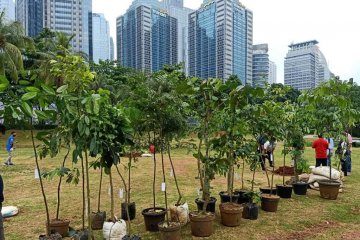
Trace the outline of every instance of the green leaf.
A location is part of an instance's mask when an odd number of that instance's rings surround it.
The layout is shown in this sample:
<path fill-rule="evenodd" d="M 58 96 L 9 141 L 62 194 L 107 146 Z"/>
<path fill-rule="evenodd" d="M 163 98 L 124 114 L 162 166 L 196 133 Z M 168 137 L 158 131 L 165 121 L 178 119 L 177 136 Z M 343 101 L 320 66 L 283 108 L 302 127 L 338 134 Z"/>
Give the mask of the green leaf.
<path fill-rule="evenodd" d="M 48 114 L 42 111 L 36 110 L 35 111 L 35 112 L 37 116 L 40 120 L 46 120 L 51 119 L 51 116 Z"/>
<path fill-rule="evenodd" d="M 55 91 L 58 93 L 63 93 L 66 89 L 67 91 L 68 86 L 69 85 L 64 85 L 60 87 Z"/>
<path fill-rule="evenodd" d="M 7 89 L 8 85 L 9 84 L 0 84 L 0 91 L 3 91 Z"/>
<path fill-rule="evenodd" d="M 25 93 L 21 98 L 21 100 L 26 101 L 27 101 L 36 97 L 37 96 L 37 92 L 27 92 L 29 93 Z"/>
<path fill-rule="evenodd" d="M 20 85 L 25 86 L 30 85 L 30 82 L 26 80 L 20 80 L 19 83 Z"/>
<path fill-rule="evenodd" d="M 9 82 L 6 77 L 7 76 L 1 75 L 0 76 L 0 83 L 3 84 L 7 84 L 8 86 Z"/>
<path fill-rule="evenodd" d="M 22 111 L 27 115 L 30 117 L 32 117 L 33 113 L 32 115 L 32 109 L 27 102 L 22 102 L 21 107 Z"/>
<path fill-rule="evenodd" d="M 46 85 L 42 84 L 41 86 L 44 91 L 48 94 L 51 95 L 55 95 L 55 93 L 54 89 Z"/>
<path fill-rule="evenodd" d="M 26 91 L 31 92 L 40 92 L 40 88 L 39 90 L 37 87 L 29 86 L 31 87 L 26 87 Z"/>

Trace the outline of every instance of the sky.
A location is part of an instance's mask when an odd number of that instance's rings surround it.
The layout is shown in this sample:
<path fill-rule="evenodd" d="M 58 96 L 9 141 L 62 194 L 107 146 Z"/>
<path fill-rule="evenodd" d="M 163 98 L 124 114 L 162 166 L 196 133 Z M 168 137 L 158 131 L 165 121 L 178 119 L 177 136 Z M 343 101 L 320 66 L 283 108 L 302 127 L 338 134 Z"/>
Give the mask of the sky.
<path fill-rule="evenodd" d="M 315 40 L 319 41 L 319 46 L 327 60 L 331 71 L 345 81 L 351 77 L 360 84 L 360 28 L 359 1 L 355 0 L 344 0 L 340 1 L 330 0 L 240 0 L 244 5 L 253 11 L 254 17 L 253 44 L 269 43 L 269 58 L 277 64 L 277 82 L 283 83 L 283 72 L 284 58 L 288 50 L 288 44 L 311 40 Z M 115 42 L 116 36 L 116 17 L 125 13 L 133 0 L 93 0 L 93 12 L 100 13 L 104 13 L 110 24 L 110 30 Z M 184 0 L 185 7 L 196 9 L 200 7 L 202 0 Z"/>

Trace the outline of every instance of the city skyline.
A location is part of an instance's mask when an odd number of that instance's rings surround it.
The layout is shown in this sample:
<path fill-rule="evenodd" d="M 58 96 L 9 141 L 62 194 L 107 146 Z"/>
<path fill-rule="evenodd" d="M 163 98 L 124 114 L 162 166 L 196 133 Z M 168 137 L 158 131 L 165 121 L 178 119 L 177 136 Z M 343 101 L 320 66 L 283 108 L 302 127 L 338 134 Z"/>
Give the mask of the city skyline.
<path fill-rule="evenodd" d="M 343 79 L 347 79 L 353 77 L 355 81 L 360 82 L 360 69 L 356 65 L 360 60 L 360 48 L 357 44 L 360 40 L 360 35 L 355 32 L 356 26 L 360 25 L 360 20 L 357 16 L 356 7 L 356 2 L 349 0 L 344 0 L 342 4 L 337 3 L 327 2 L 325 6 L 323 2 L 315 2 L 310 0 L 296 1 L 279 0 L 275 1 L 253 0 L 242 0 L 241 3 L 254 12 L 254 44 L 265 43 L 269 43 L 269 54 L 278 67 L 278 74 L 277 81 L 283 84 L 284 59 L 288 50 L 288 45 L 294 42 L 299 42 L 317 39 L 320 47 L 327 58 L 331 70 L 335 75 L 339 75 Z M 93 0 L 93 11 L 104 13 L 106 18 L 109 20 L 111 36 L 116 38 L 116 18 L 126 12 L 133 0 L 125 0 L 115 3 L 110 0 Z M 200 7 L 202 0 L 184 0 L 184 6 L 196 10 Z"/>

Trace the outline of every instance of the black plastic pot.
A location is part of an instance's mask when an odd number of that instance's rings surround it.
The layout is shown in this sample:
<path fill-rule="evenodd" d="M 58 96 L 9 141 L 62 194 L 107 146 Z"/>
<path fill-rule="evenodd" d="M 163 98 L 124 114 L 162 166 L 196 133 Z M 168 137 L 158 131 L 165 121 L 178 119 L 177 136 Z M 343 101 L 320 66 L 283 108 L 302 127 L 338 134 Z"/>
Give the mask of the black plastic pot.
<path fill-rule="evenodd" d="M 250 197 L 249 197 L 246 195 L 247 191 L 243 190 L 234 190 L 236 191 L 234 192 L 239 194 L 238 200 L 238 204 L 249 203 L 250 201 Z"/>
<path fill-rule="evenodd" d="M 206 211 L 209 212 L 215 213 L 216 203 L 217 199 L 213 197 L 211 197 L 206 208 Z M 202 211 L 203 207 L 203 206 L 205 202 L 204 200 L 198 198 L 198 199 L 195 200 L 195 202 L 197 205 L 198 211 Z"/>
<path fill-rule="evenodd" d="M 292 194 L 292 189 L 294 188 L 290 185 L 276 185 L 277 189 L 277 194 L 282 198 L 291 198 Z"/>
<path fill-rule="evenodd" d="M 156 207 L 155 209 L 153 208 L 149 208 L 145 209 L 142 211 L 142 215 L 144 216 L 145 227 L 147 231 L 154 232 L 160 231 L 159 230 L 158 225 L 159 223 L 164 221 L 166 213 L 166 209 L 164 208 Z"/>
<path fill-rule="evenodd" d="M 234 192 L 232 198 L 230 196 L 227 192 L 222 191 L 222 192 L 219 193 L 221 199 L 221 203 L 231 202 L 229 201 L 236 203 L 238 202 L 238 197 L 239 199 L 240 194 L 236 192 Z"/>
<path fill-rule="evenodd" d="M 261 187 L 259 188 L 261 192 L 261 193 L 266 194 L 272 194 L 276 195 L 277 193 L 277 189 L 275 188 L 270 189 L 272 188 L 270 187 Z"/>
<path fill-rule="evenodd" d="M 293 186 L 294 194 L 299 195 L 306 195 L 308 186 L 308 183 L 302 182 L 297 182 L 292 184 Z"/>
<path fill-rule="evenodd" d="M 256 220 L 258 217 L 258 206 L 254 203 L 246 203 L 245 202 L 243 211 L 242 216 L 245 219 Z"/>
<path fill-rule="evenodd" d="M 130 220 L 131 220 L 135 219 L 136 213 L 136 206 L 135 202 L 131 202 L 133 203 L 130 203 L 128 207 L 129 209 L 129 214 Z M 126 220 L 128 220 L 128 215 L 126 209 L 127 211 L 126 203 L 121 203 L 121 219 Z"/>

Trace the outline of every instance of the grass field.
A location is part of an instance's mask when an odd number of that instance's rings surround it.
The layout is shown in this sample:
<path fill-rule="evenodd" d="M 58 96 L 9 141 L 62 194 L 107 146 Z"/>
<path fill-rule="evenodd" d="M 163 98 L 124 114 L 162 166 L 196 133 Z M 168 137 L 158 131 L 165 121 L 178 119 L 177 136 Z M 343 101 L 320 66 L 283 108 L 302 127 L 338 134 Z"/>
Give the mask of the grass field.
<path fill-rule="evenodd" d="M 360 239 L 360 168 L 358 163 L 360 158 L 360 149 L 354 149 L 352 157 L 353 167 L 352 175 L 345 179 L 345 189 L 335 202 L 319 198 L 319 192 L 310 190 L 307 196 L 293 196 L 290 200 L 281 199 L 277 213 L 269 213 L 260 211 L 258 221 L 243 220 L 241 226 L 234 228 L 228 228 L 221 225 L 218 208 L 216 213 L 215 232 L 209 239 L 318 239 L 353 239 Z M 3 177 L 5 186 L 4 194 L 5 198 L 3 206 L 15 205 L 21 209 L 19 215 L 5 221 L 5 235 L 7 240 L 25 240 L 38 239 L 38 235 L 45 233 L 45 210 L 38 180 L 34 178 L 35 161 L 27 132 L 18 132 L 17 143 L 13 160 L 15 167 L 0 166 L 0 172 Z M 133 232 L 138 233 L 145 239 L 159 239 L 159 234 L 145 231 L 141 210 L 152 206 L 152 174 L 153 164 L 151 158 L 140 158 L 133 171 L 132 192 L 132 199 L 137 205 L 137 215 L 132 224 Z M 184 149 L 175 149 L 174 154 L 175 168 L 178 176 L 181 190 L 191 209 L 195 210 L 194 200 L 197 196 L 199 186 L 197 177 L 196 160 Z M 62 201 L 60 217 L 70 219 L 72 228 L 81 228 L 81 213 L 82 209 L 81 200 L 81 183 L 77 186 L 64 183 L 62 187 Z M 45 180 L 45 187 L 52 218 L 54 218 L 56 207 L 56 188 L 58 179 L 56 178 L 51 181 Z M 96 211 L 98 185 L 100 173 L 91 169 L 91 210 Z M 168 179 L 169 203 L 174 204 L 177 198 L 175 185 L 173 180 L 170 176 L 170 165 L 167 160 L 166 169 Z M 108 192 L 109 180 L 105 175 L 102 193 L 102 200 L 101 209 L 110 212 L 110 200 Z M 41 168 L 47 171 L 61 165 L 61 155 L 53 159 L 49 158 L 41 161 Z M 224 177 L 218 176 L 213 182 L 213 195 L 219 199 L 218 192 L 226 189 L 226 181 Z M 157 200 L 158 206 L 164 206 L 164 198 L 160 190 L 161 184 L 161 168 L 158 166 L 157 191 Z M 120 214 L 120 200 L 118 192 L 121 187 L 120 179 L 114 170 L 116 193 L 116 213 Z M 259 170 L 256 174 L 256 187 L 266 186 L 265 173 Z M 0 136 L 0 162 L 6 159 L 5 144 L 5 136 Z M 190 232 L 190 226 L 186 226 L 182 230 L 183 239 L 195 239 Z M 277 166 L 281 165 L 282 159 L 280 152 L 281 144 L 278 145 L 274 161 Z M 313 164 L 314 154 L 312 149 L 306 148 L 305 157 Z M 275 183 L 282 183 L 282 177 L 275 175 Z M 250 181 L 250 171 L 246 170 L 245 179 Z M 96 232 L 96 239 L 102 239 L 101 232 Z M 235 187 L 240 188 L 240 180 L 237 179 Z M 72 166 L 69 160 L 67 167 L 72 168 L 81 166 Z M 245 187 L 250 187 L 248 181 Z M 126 175 L 123 168 L 122 172 Z"/>

